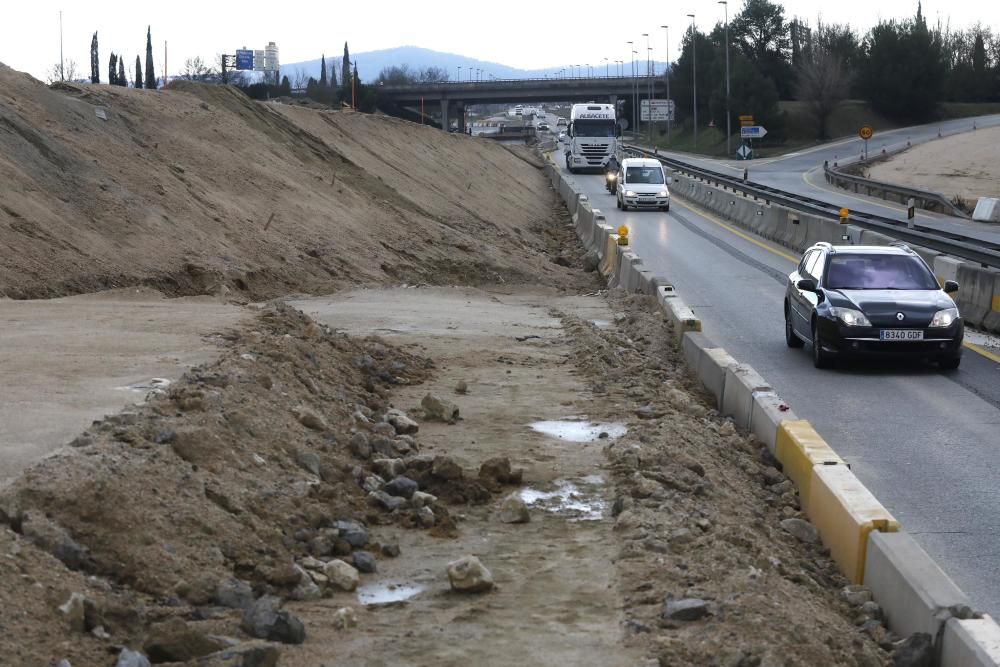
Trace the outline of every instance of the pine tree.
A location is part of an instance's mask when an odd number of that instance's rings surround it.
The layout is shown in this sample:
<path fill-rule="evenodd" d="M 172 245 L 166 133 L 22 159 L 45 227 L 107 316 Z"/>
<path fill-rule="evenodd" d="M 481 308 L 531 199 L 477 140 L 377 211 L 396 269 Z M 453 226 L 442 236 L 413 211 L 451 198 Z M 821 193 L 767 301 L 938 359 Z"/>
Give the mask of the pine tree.
<path fill-rule="evenodd" d="M 321 87 L 327 87 L 328 80 L 327 75 L 327 69 L 325 59 L 325 54 L 323 54 L 321 60 L 321 74 L 319 83 Z"/>
<path fill-rule="evenodd" d="M 98 40 L 98 33 L 95 31 L 92 38 L 91 49 L 91 83 L 96 84 L 100 83 L 99 72 Z"/>
<path fill-rule="evenodd" d="M 291 85 L 287 75 L 282 78 L 280 86 L 280 94 L 284 96 L 291 96 Z"/>
<path fill-rule="evenodd" d="M 148 25 L 147 30 L 146 60 L 145 87 L 154 91 L 157 87 L 155 74 L 154 70 L 150 28 Z"/>
<path fill-rule="evenodd" d="M 341 82 L 345 87 L 345 98 L 349 100 L 350 92 L 349 87 L 351 79 L 351 64 L 347 42 L 345 42 L 342 66 Z"/>
<path fill-rule="evenodd" d="M 124 57 L 120 57 L 118 61 L 118 79 L 117 84 L 120 86 L 127 87 L 128 83 L 125 73 L 124 64 Z"/>
<path fill-rule="evenodd" d="M 143 80 L 141 68 L 141 61 L 139 56 L 137 54 L 136 58 L 135 69 L 135 78 L 134 83 L 135 87 L 139 89 L 143 88 Z"/>
<path fill-rule="evenodd" d="M 117 57 L 113 51 L 110 56 L 109 63 L 109 70 L 108 81 L 109 85 L 117 85 Z"/>

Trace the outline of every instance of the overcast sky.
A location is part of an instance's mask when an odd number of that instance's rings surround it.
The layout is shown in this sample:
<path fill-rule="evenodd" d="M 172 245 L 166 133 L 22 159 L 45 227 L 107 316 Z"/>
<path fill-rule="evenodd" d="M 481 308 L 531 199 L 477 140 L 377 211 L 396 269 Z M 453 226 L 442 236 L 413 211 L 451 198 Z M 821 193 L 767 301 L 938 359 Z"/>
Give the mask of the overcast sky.
<path fill-rule="evenodd" d="M 347 40 L 352 53 L 413 45 L 527 69 L 586 63 L 603 68 L 604 61 L 629 58 L 628 40 L 635 40 L 641 59 L 645 59 L 647 31 L 654 60 L 664 60 L 667 36 L 661 25 L 669 25 L 671 57 L 676 60 L 682 32 L 690 25 L 692 12 L 701 31 L 722 20 L 724 7 L 713 0 L 565 0 L 557 3 L 497 2 L 495 15 L 485 2 L 414 2 L 410 0 L 388 0 L 307 2 L 292 0 L 277 3 L 248 0 L 225 2 L 178 0 L 165 2 L 73 0 L 1 0 L 3 17 L 0 23 L 0 62 L 44 80 L 48 70 L 59 61 L 59 10 L 63 12 L 64 58 L 75 60 L 81 74 L 89 75 L 89 47 L 93 31 L 98 30 L 103 80 L 111 50 L 124 55 L 133 70 L 136 54 L 144 56 L 146 25 L 151 25 L 157 74 L 163 69 L 164 41 L 168 41 L 169 73 L 178 73 L 185 58 L 199 56 L 207 60 L 240 47 L 261 48 L 270 40 L 278 44 L 282 64 L 316 58 L 322 53 L 339 56 Z M 863 33 L 880 19 L 909 17 L 915 14 L 916 0 L 841 0 L 834 2 L 787 0 L 783 4 L 787 18 L 798 16 L 815 26 L 818 17 L 829 23 L 849 23 Z M 950 23 L 953 28 L 966 29 L 978 21 L 1000 32 L 1000 2 L 975 0 L 927 0 L 922 7 L 930 22 Z M 742 0 L 732 0 L 731 14 L 742 8 Z"/>

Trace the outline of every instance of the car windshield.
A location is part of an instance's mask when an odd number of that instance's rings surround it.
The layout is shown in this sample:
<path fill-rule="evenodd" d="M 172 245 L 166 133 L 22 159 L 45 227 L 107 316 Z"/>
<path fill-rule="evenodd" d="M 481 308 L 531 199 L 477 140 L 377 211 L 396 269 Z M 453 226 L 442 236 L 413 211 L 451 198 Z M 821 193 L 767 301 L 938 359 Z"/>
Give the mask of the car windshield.
<path fill-rule="evenodd" d="M 576 120 L 574 124 L 574 130 L 575 136 L 582 137 L 614 137 L 616 126 L 613 120 Z"/>
<path fill-rule="evenodd" d="M 830 289 L 877 289 L 900 290 L 934 290 L 939 288 L 936 280 L 919 258 L 906 255 L 882 254 L 838 254 L 829 255 L 825 286 Z"/>
<path fill-rule="evenodd" d="M 663 170 L 659 167 L 631 167 L 627 167 L 626 182 L 630 184 L 664 184 Z"/>

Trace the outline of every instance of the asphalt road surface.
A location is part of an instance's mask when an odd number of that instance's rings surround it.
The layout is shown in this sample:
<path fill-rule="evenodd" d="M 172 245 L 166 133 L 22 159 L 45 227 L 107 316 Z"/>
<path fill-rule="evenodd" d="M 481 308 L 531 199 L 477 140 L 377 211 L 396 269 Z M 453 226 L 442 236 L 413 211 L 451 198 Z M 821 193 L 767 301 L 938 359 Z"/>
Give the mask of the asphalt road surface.
<path fill-rule="evenodd" d="M 568 178 L 575 180 L 612 225 L 628 225 L 633 248 L 643 259 L 644 267 L 668 278 L 703 323 L 705 334 L 741 362 L 749 363 L 768 380 L 800 418 L 808 419 L 855 471 L 861 480 L 970 597 L 976 606 L 996 616 L 1000 615 L 1000 524 L 994 503 L 1000 502 L 1000 358 L 984 356 L 967 348 L 960 370 L 946 374 L 929 363 L 857 363 L 819 371 L 812 366 L 809 349 L 788 349 L 784 343 L 782 311 L 786 277 L 799 259 L 795 253 L 739 230 L 674 198 L 669 212 L 617 211 L 614 197 L 603 188 L 603 175 L 568 175 L 559 149 L 552 158 Z"/>

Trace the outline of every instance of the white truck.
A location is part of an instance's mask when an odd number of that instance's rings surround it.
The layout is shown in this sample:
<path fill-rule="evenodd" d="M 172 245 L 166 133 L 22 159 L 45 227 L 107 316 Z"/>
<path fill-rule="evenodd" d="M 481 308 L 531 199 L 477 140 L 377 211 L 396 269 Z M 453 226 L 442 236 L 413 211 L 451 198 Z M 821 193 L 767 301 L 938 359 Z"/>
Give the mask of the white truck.
<path fill-rule="evenodd" d="M 617 124 L 614 104 L 574 104 L 571 109 L 570 120 L 565 145 L 566 167 L 572 173 L 584 169 L 602 169 L 610 156 L 616 153 L 618 146 L 619 128 Z"/>

